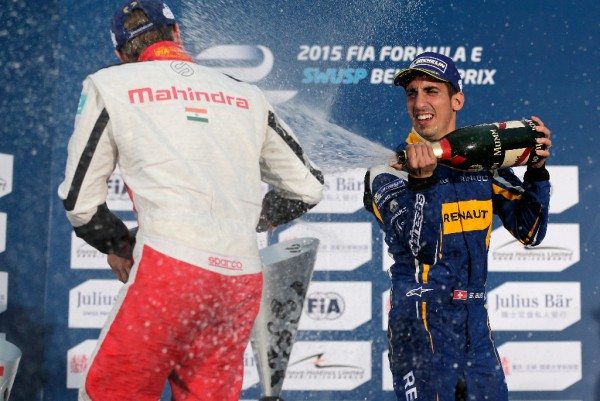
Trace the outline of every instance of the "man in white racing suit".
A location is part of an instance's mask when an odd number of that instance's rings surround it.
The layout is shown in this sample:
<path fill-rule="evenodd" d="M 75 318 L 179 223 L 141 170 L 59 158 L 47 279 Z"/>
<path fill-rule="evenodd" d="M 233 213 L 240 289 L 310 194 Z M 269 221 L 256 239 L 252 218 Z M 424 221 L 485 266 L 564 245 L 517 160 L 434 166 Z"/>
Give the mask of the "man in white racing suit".
<path fill-rule="evenodd" d="M 158 0 L 129 0 L 117 9 L 110 28 L 115 48 L 123 64 L 100 70 L 85 79 L 74 130 L 69 143 L 65 178 L 58 191 L 77 235 L 109 257 L 109 263 L 121 281 L 126 282 L 102 331 L 80 391 L 80 400 L 158 400 L 167 379 L 170 383 L 174 400 L 237 401 L 241 390 L 243 355 L 260 302 L 262 279 L 256 232 L 285 223 L 305 213 L 322 198 L 323 175 L 308 159 L 289 128 L 278 118 L 260 89 L 194 63 L 182 47 L 179 29 L 169 7 Z M 134 205 L 140 226 L 134 243 L 125 225 L 106 206 L 107 180 L 118 164 Z M 273 188 L 263 199 L 261 180 Z"/>

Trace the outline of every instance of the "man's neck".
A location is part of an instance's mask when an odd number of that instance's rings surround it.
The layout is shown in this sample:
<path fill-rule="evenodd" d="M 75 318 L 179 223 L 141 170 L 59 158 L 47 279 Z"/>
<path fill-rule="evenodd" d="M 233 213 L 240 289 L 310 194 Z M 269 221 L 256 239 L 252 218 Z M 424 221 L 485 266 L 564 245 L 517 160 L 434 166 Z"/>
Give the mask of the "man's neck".
<path fill-rule="evenodd" d="M 141 54 L 138 60 L 139 61 L 173 60 L 188 61 L 193 61 L 190 55 L 178 43 L 171 41 L 161 41 L 148 46 Z"/>
<path fill-rule="evenodd" d="M 406 143 L 411 144 L 421 143 L 425 142 L 429 142 L 429 141 L 419 134 L 413 127 L 409 133 L 407 139 L 406 138 Z"/>

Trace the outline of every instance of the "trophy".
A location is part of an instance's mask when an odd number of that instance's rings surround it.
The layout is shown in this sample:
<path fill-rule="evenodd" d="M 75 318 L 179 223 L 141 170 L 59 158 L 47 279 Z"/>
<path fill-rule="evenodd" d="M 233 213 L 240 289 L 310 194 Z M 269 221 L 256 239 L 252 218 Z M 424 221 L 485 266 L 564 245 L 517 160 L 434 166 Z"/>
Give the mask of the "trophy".
<path fill-rule="evenodd" d="M 3 339 L 0 339 L 0 401 L 8 401 L 15 378 L 22 353 L 21 353 L 20 349 L 13 344 Z"/>
<path fill-rule="evenodd" d="M 260 251 L 263 267 L 263 289 L 260 309 L 252 331 L 251 340 L 262 390 L 260 401 L 284 401 L 280 396 L 292 348 L 296 335 L 305 297 L 315 263 L 319 240 L 315 238 L 300 238 L 268 246 Z"/>

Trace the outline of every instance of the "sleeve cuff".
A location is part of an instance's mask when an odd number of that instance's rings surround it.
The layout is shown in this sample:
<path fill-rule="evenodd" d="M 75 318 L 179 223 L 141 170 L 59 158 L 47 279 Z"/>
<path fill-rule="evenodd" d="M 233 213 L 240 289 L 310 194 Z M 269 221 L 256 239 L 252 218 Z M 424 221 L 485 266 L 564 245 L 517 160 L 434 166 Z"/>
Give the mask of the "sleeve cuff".
<path fill-rule="evenodd" d="M 545 166 L 538 168 L 528 167 L 525 173 L 524 177 L 524 181 L 528 182 L 547 181 L 550 179 L 549 173 Z"/>
<path fill-rule="evenodd" d="M 410 175 L 408 177 L 408 188 L 414 191 L 420 191 L 428 189 L 432 187 L 438 183 L 438 180 L 434 172 L 432 176 L 425 178 L 416 178 Z"/>
<path fill-rule="evenodd" d="M 106 204 L 106 202 L 98 207 L 96 212 L 92 218 L 87 224 L 78 227 L 74 227 L 75 234 L 100 252 L 106 254 L 113 253 L 121 257 L 131 257 L 132 250 L 130 233 L 125 225 L 121 220 L 111 213 Z"/>
<path fill-rule="evenodd" d="M 273 189 L 267 193 L 263 199 L 262 208 L 258 224 L 256 228 L 257 232 L 263 232 L 270 228 L 278 226 L 289 222 L 301 216 L 316 205 L 305 203 L 304 201 L 288 199 L 278 195 Z"/>

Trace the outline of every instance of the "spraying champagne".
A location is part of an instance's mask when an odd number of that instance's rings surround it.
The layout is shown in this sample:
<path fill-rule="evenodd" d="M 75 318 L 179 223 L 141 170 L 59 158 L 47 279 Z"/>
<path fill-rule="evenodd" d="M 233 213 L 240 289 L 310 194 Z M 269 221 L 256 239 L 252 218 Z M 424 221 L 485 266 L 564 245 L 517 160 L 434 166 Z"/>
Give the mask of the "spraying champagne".
<path fill-rule="evenodd" d="M 521 121 L 511 121 L 477 125 L 460 128 L 450 133 L 440 140 L 431 142 L 434 154 L 440 163 L 456 169 L 469 171 L 490 170 L 508 167 L 535 164 L 540 160 L 535 151 L 543 147 L 535 140 L 544 134 L 535 130 L 536 123 L 531 120 L 525 119 Z M 407 160 L 406 150 L 401 150 L 397 152 L 398 162 L 405 164 Z"/>

